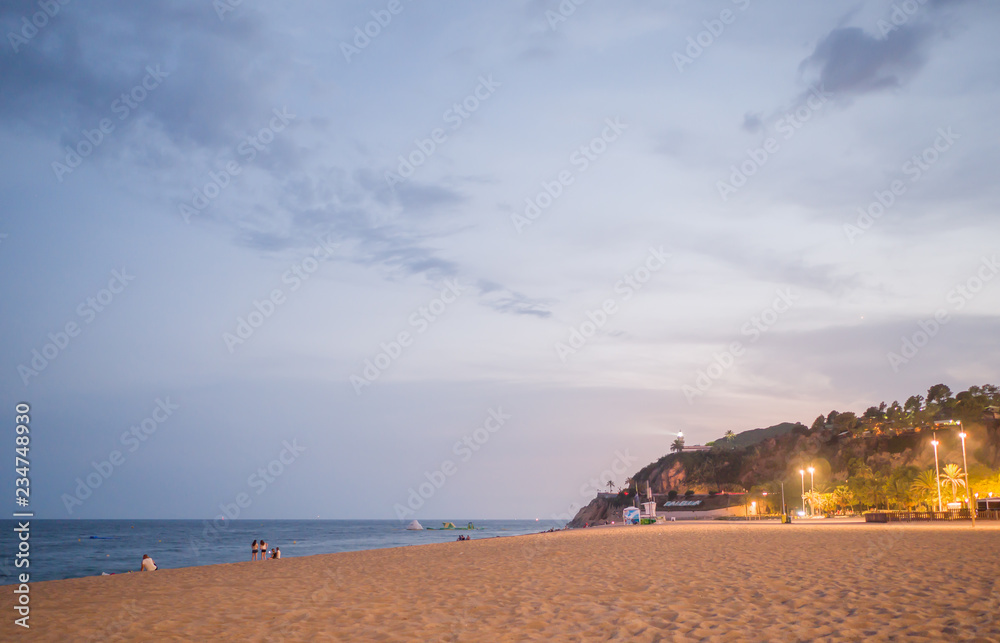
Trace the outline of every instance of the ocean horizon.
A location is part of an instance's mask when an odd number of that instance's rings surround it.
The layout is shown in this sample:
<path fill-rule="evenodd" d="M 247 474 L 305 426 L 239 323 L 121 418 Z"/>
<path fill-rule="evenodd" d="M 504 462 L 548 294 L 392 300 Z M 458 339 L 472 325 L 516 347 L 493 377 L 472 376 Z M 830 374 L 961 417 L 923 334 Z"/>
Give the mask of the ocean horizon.
<path fill-rule="evenodd" d="M 28 572 L 32 582 L 125 573 L 138 570 L 144 553 L 150 555 L 160 569 L 191 567 L 251 560 L 251 542 L 264 539 L 270 548 L 279 547 L 284 558 L 455 541 L 460 533 L 478 539 L 529 534 L 564 526 L 549 520 L 526 520 L 424 519 L 418 521 L 428 530 L 410 531 L 405 528 L 411 521 L 321 519 L 299 520 L 225 520 L 224 526 L 207 519 L 139 520 L 103 519 L 37 519 L 31 518 L 30 567 L 15 568 L 13 528 L 17 526 L 14 520 L 2 520 L 4 556 L 0 566 L 0 585 L 15 584 L 18 573 Z M 446 520 L 456 525 L 456 530 L 438 530 Z M 464 529 L 470 521 L 476 530 Z"/>

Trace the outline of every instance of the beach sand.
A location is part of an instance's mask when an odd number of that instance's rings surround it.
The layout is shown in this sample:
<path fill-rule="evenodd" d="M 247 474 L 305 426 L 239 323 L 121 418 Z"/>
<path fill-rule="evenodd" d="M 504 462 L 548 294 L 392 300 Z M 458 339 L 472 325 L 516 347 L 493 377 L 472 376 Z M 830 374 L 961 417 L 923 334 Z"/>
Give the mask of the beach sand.
<path fill-rule="evenodd" d="M 935 524 L 884 525 L 803 520 L 793 524 L 676 522 L 660 526 L 602 528 L 348 553 L 36 583 L 31 586 L 31 631 L 13 626 L 13 610 L 7 609 L 0 631 L 1 640 L 286 641 L 567 641 L 602 640 L 643 641 L 883 641 L 1000 640 L 1000 524 Z"/>

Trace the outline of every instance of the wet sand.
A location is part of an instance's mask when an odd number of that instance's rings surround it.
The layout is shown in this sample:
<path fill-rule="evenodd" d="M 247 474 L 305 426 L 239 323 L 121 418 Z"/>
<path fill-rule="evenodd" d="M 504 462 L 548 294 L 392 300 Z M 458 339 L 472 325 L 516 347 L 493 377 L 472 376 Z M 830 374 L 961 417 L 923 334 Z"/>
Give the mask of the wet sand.
<path fill-rule="evenodd" d="M 883 641 L 1000 640 L 1000 523 L 884 525 L 801 521 L 790 525 L 767 523 L 678 522 L 660 526 L 615 527 L 296 558 L 36 583 L 31 585 L 32 613 L 30 633 L 13 625 L 14 612 L 8 608 L 0 632 L 1 640 L 272 641 L 579 641 L 602 640 L 641 641 Z"/>

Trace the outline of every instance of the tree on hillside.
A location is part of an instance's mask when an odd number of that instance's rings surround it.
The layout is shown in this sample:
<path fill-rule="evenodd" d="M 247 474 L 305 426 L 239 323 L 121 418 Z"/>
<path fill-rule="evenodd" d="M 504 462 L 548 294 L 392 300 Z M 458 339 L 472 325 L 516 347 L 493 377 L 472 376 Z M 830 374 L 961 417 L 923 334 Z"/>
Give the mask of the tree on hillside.
<path fill-rule="evenodd" d="M 882 421 L 885 416 L 884 412 L 887 405 L 883 401 L 879 407 L 871 406 L 864 412 L 862 418 L 868 422 L 875 423 Z"/>
<path fill-rule="evenodd" d="M 825 428 L 826 420 L 823 415 L 819 415 L 812 424 L 810 428 L 811 431 L 823 430 Z"/>
<path fill-rule="evenodd" d="M 951 398 L 952 393 L 949 387 L 944 384 L 937 384 L 930 387 L 928 391 L 926 400 L 927 404 L 943 404 Z"/>
<path fill-rule="evenodd" d="M 854 433 L 861 429 L 862 427 L 858 421 L 857 416 L 852 412 L 838 413 L 833 421 L 835 431 L 840 432 L 845 431 L 850 431 Z"/>
<path fill-rule="evenodd" d="M 736 438 L 736 434 L 731 430 L 727 430 L 724 437 L 728 444 L 728 445 L 732 446 L 735 442 Z"/>
<path fill-rule="evenodd" d="M 964 472 L 957 464 L 947 464 L 942 469 L 940 475 L 941 482 L 950 486 L 952 493 L 952 502 L 957 501 L 957 488 L 965 488 Z"/>
<path fill-rule="evenodd" d="M 609 493 L 613 491 L 614 487 L 614 484 L 612 480 L 608 480 L 607 482 L 608 490 L 609 488 Z"/>
<path fill-rule="evenodd" d="M 914 396 L 910 396 L 904 403 L 903 407 L 907 414 L 911 418 L 922 409 L 923 396 L 916 395 Z"/>
<path fill-rule="evenodd" d="M 704 483 L 711 481 L 716 489 L 721 487 L 720 473 L 728 463 L 721 455 L 699 454 L 701 457 L 699 462 L 693 468 L 694 477 Z"/>
<path fill-rule="evenodd" d="M 906 414 L 899 402 L 894 400 L 888 408 L 886 412 L 886 418 L 890 424 L 898 428 L 901 422 L 905 420 Z"/>
<path fill-rule="evenodd" d="M 683 436 L 678 436 L 672 443 L 670 448 L 671 452 L 678 452 L 678 453 L 682 451 L 684 447 L 684 440 Z"/>

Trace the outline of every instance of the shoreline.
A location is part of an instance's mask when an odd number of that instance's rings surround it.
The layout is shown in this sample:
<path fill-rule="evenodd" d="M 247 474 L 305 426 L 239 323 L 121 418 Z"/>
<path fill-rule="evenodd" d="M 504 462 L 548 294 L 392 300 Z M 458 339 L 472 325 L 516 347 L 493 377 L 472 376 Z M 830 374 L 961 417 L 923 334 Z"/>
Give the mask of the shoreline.
<path fill-rule="evenodd" d="M 249 640 L 305 640 L 313 637 L 342 640 L 603 640 L 614 634 L 639 642 L 672 635 L 696 640 L 885 639 L 891 635 L 929 641 L 974 632 L 982 640 L 1000 638 L 1000 562 L 992 554 L 1000 540 L 1000 525 L 831 523 L 825 520 L 786 525 L 770 522 L 682 521 L 616 529 L 593 528 L 285 558 L 260 565 L 251 561 L 32 583 L 32 639 L 48 640 L 108 638 L 198 640 L 245 637 Z M 9 618 L 0 631 L 14 633 Z"/>
<path fill-rule="evenodd" d="M 475 538 L 506 537 L 544 531 L 551 526 L 547 523 L 533 521 L 477 521 L 475 532 L 466 529 L 413 531 L 405 530 L 406 523 L 393 520 L 253 520 L 227 521 L 224 529 L 206 535 L 203 520 L 75 520 L 31 520 L 32 527 L 40 539 L 33 543 L 32 582 L 100 576 L 105 572 L 117 575 L 137 570 L 142 554 L 149 554 L 161 569 L 174 569 L 250 561 L 250 541 L 266 536 L 272 546 L 280 546 L 284 558 L 452 541 L 461 533 Z M 0 575 L 0 585 L 17 583 L 12 563 Z M 9 528 L 15 527 L 17 523 L 10 521 L 2 523 Z"/>
<path fill-rule="evenodd" d="M 780 524 L 777 518 L 756 520 L 707 518 L 703 519 L 682 519 L 672 523 L 649 525 L 628 525 L 621 522 L 610 524 L 592 525 L 588 527 L 564 528 L 522 534 L 496 535 L 473 538 L 469 541 L 485 542 L 501 539 L 507 540 L 562 533 L 591 532 L 597 530 L 630 528 L 635 529 L 688 525 L 736 525 L 753 527 Z M 966 527 L 971 529 L 971 521 L 908 522 L 890 523 L 867 523 L 863 518 L 855 516 L 845 516 L 830 518 L 798 518 L 790 525 L 781 525 L 786 528 L 805 525 L 814 526 L 870 525 L 875 528 L 894 527 L 918 527 L 924 525 L 932 525 L 946 529 Z M 354 554 L 365 552 L 396 550 L 433 546 L 447 546 L 458 541 L 453 540 L 385 546 L 301 555 L 285 554 L 280 560 L 297 560 Z M 128 576 L 142 572 L 131 570 L 126 572 L 103 574 L 94 574 L 58 579 L 31 581 L 31 586 L 95 578 L 104 579 Z M 211 563 L 173 567 L 159 567 L 158 572 L 201 569 L 219 566 L 241 565 L 247 563 L 257 564 L 263 561 L 240 560 L 240 561 Z M 975 529 L 986 528 L 993 524 L 1000 532 L 1000 521 L 988 522 L 978 521 Z M 466 529 L 434 530 L 458 534 L 467 535 Z M 0 588 L 17 587 L 16 583 L 0 584 Z"/>

